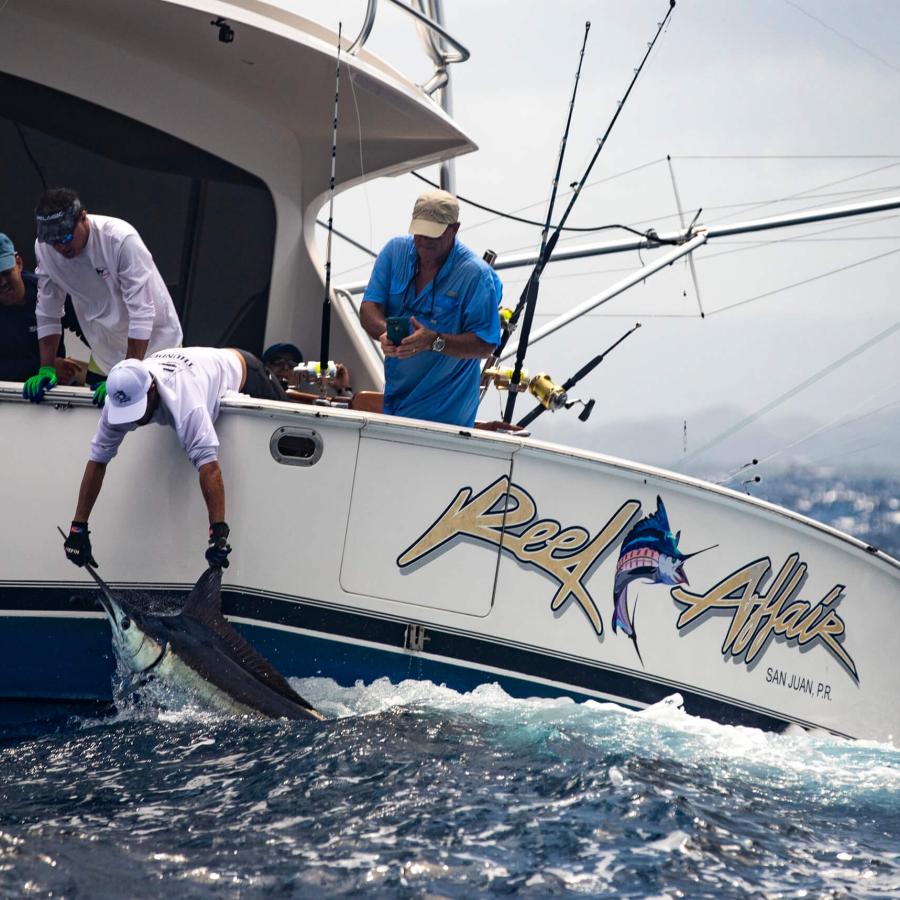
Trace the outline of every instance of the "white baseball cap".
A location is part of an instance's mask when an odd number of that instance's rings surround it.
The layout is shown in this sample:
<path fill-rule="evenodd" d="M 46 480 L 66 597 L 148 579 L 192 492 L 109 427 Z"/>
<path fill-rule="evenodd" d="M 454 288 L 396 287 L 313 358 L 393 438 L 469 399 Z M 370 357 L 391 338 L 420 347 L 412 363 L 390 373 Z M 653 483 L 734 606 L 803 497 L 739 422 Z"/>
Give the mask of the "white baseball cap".
<path fill-rule="evenodd" d="M 106 402 L 108 420 L 110 424 L 127 424 L 140 419 L 145 413 L 147 406 L 147 396 L 152 380 L 150 373 L 142 361 L 134 359 L 127 359 L 113 366 L 108 376 L 106 384 L 107 389 Z"/>

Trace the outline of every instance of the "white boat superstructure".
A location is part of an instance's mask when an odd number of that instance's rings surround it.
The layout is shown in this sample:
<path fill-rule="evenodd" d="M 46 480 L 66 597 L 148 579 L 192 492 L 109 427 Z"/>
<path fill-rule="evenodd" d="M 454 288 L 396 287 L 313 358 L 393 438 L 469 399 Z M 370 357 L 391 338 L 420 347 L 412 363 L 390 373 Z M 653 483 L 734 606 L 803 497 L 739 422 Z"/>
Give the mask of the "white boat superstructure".
<path fill-rule="evenodd" d="M 641 708 L 679 693 L 687 711 L 733 723 L 780 729 L 792 724 L 878 740 L 898 740 L 896 643 L 900 564 L 875 548 L 775 506 L 671 472 L 518 436 L 431 424 L 354 410 L 227 398 L 218 424 L 234 551 L 226 576 L 225 611 L 286 676 L 326 675 L 346 684 L 383 676 L 428 678 L 463 690 L 493 680 L 515 695 L 569 695 Z M 323 283 L 312 240 L 315 215 L 327 189 L 336 35 L 268 3 L 85 0 L 76 7 L 44 0 L 11 0 L 0 13 L 0 83 L 21 91 L 10 112 L 29 151 L 20 170 L 67 152 L 66 180 L 86 182 L 96 166 L 124 199 L 130 191 L 177 234 L 174 241 L 151 213 L 140 229 L 156 235 L 185 324 L 186 342 L 224 343 L 318 336 Z M 0 532 L 0 697 L 8 701 L 108 700 L 113 649 L 89 581 L 64 560 L 56 527 L 68 521 L 97 414 L 85 389 L 56 387 L 39 407 L 22 401 L 20 384 L 0 383 L 0 431 L 6 452 L 1 495 L 9 508 L 29 511 L 4 517 Z M 206 516 L 194 471 L 168 429 L 146 429 L 129 437 L 110 469 L 91 523 L 101 575 L 118 591 L 186 593 L 196 580 Z M 475 145 L 424 92 L 363 49 L 351 59 L 361 116 L 339 132 L 338 179 L 340 186 L 470 151 Z M 337 305 L 333 354 L 353 366 L 356 387 L 379 384 L 378 360 L 348 305 Z M 271 269 L 240 281 L 268 246 Z M 32 174 L 10 201 L 25 209 Z M 219 41 L 222 19 L 241 39 Z M 239 283 L 244 293 L 230 299 L 225 287 Z"/>

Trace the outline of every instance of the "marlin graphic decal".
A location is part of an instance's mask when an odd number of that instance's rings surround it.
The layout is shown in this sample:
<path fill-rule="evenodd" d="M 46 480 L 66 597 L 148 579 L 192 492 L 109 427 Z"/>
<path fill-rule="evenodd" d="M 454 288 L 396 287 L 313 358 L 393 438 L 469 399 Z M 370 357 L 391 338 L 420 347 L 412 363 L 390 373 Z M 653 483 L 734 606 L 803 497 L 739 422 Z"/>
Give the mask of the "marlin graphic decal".
<path fill-rule="evenodd" d="M 640 520 L 630 531 L 623 542 L 616 568 L 614 587 L 614 604 L 612 627 L 614 634 L 620 629 L 633 640 L 639 658 L 641 658 L 633 618 L 629 613 L 627 602 L 628 585 L 633 581 L 644 580 L 654 584 L 681 585 L 690 583 L 682 565 L 686 560 L 702 551 L 686 554 L 680 551 L 678 545 L 682 533 L 672 534 L 663 500 L 658 495 L 656 512 Z"/>

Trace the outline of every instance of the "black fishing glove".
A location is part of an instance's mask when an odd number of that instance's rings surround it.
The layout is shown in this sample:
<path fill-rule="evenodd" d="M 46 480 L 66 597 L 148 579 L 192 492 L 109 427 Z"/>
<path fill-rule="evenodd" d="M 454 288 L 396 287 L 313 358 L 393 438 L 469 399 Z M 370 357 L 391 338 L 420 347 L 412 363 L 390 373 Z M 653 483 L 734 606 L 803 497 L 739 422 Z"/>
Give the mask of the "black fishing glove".
<path fill-rule="evenodd" d="M 70 532 L 64 543 L 66 557 L 73 563 L 79 567 L 88 564 L 96 568 L 98 564 L 92 555 L 91 542 L 89 536 L 88 522 L 72 521 L 70 528 Z"/>
<path fill-rule="evenodd" d="M 208 564 L 214 567 L 227 568 L 229 564 L 228 557 L 232 549 L 227 540 L 230 531 L 228 526 L 224 521 L 213 523 L 209 529 L 209 546 L 205 554 Z"/>

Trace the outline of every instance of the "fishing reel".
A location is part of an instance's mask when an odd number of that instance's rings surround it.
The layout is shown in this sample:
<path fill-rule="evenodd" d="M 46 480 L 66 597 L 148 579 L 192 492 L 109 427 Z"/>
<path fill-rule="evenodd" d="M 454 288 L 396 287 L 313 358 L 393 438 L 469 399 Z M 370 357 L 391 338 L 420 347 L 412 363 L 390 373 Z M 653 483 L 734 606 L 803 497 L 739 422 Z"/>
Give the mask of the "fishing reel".
<path fill-rule="evenodd" d="M 319 361 L 310 361 L 298 364 L 293 370 L 296 378 L 298 388 L 312 388 L 321 395 L 315 402 L 324 405 L 347 405 L 352 395 L 348 382 L 348 377 L 345 367 L 330 360 L 324 367 Z"/>
<path fill-rule="evenodd" d="M 317 385 L 321 385 L 323 381 L 327 384 L 332 383 L 337 375 L 337 367 L 334 361 L 329 360 L 327 364 L 323 376 L 323 368 L 321 362 L 315 361 L 310 361 L 298 364 L 293 370 L 297 376 L 298 384 Z"/>
<path fill-rule="evenodd" d="M 526 368 L 521 370 L 518 383 L 513 384 L 514 369 L 493 367 L 485 370 L 484 377 L 488 383 L 493 383 L 498 390 L 513 390 L 517 392 L 529 392 L 548 410 L 555 411 L 569 405 L 568 397 L 564 388 L 553 381 L 547 373 L 540 373 L 531 378 Z"/>

